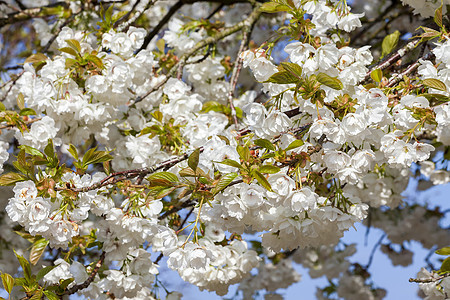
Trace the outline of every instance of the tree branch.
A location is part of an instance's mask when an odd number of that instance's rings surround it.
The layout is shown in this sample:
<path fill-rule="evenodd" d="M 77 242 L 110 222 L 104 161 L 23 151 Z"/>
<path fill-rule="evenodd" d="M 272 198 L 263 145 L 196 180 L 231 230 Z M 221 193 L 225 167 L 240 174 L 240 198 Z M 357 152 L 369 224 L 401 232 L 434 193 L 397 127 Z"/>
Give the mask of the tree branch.
<path fill-rule="evenodd" d="M 434 277 L 425 279 L 419 279 L 411 278 L 410 277 L 409 282 L 422 283 L 430 283 L 438 281 L 450 276 L 450 273 L 445 273 L 447 274 L 444 274 L 435 278 Z"/>
<path fill-rule="evenodd" d="M 147 34 L 141 47 L 137 52 L 138 53 L 143 50 L 146 49 L 149 44 L 154 37 L 158 34 L 161 29 L 170 19 L 183 5 L 184 4 L 182 1 L 178 1 L 175 5 L 172 6 L 160 22 L 155 27 L 154 29 Z"/>
<path fill-rule="evenodd" d="M 386 234 L 383 234 L 379 239 L 375 245 L 374 246 L 372 250 L 370 255 L 369 260 L 365 268 L 367 270 L 370 266 L 373 260 L 374 255 L 376 250 L 381 244 L 383 240 L 386 236 Z"/>
<path fill-rule="evenodd" d="M 248 18 L 238 23 L 233 26 L 225 28 L 225 29 L 213 36 L 208 37 L 200 41 L 190 50 L 186 53 L 182 55 L 180 59 L 169 71 L 165 79 L 157 85 L 144 95 L 137 98 L 133 103 L 137 103 L 148 97 L 152 93 L 157 90 L 161 87 L 179 70 L 180 66 L 184 66 L 188 58 L 190 57 L 202 48 L 210 44 L 213 44 L 226 37 L 240 30 L 246 26 L 249 26 L 254 23 L 258 19 L 262 12 L 260 10 L 260 4 L 257 4 L 252 12 Z"/>
<path fill-rule="evenodd" d="M 89 277 L 82 283 L 74 286 L 66 291 L 65 291 L 63 295 L 70 295 L 75 293 L 78 291 L 88 287 L 93 281 L 104 261 L 106 254 L 107 253 L 103 251 L 100 256 L 100 258 L 96 264 Z"/>
<path fill-rule="evenodd" d="M 11 13 L 6 16 L 8 17 L 0 18 L 0 28 L 6 25 L 14 23 L 28 20 L 33 18 L 38 17 L 55 14 L 50 11 L 51 8 L 56 8 L 60 7 L 64 9 L 69 9 L 69 3 L 65 2 L 55 2 L 57 3 L 50 4 L 46 6 L 30 8 L 25 9 L 21 11 Z"/>
<path fill-rule="evenodd" d="M 421 62 L 417 61 L 416 62 L 412 64 L 406 69 L 402 73 L 398 74 L 397 74 L 391 78 L 386 86 L 387 87 L 392 87 L 403 79 L 403 77 L 410 74 L 416 70 L 420 65 L 420 63 Z M 433 53 L 431 51 L 424 56 L 420 58 L 426 60 L 427 60 L 431 58 L 433 55 Z"/>
<path fill-rule="evenodd" d="M 371 72 L 375 70 L 375 69 L 379 69 L 382 70 L 387 68 L 403 57 L 409 52 L 413 50 L 421 41 L 421 39 L 415 39 L 400 49 L 396 51 L 396 53 L 391 56 L 383 62 L 371 69 L 366 75 L 363 81 L 363 82 L 369 79 L 370 77 Z"/>

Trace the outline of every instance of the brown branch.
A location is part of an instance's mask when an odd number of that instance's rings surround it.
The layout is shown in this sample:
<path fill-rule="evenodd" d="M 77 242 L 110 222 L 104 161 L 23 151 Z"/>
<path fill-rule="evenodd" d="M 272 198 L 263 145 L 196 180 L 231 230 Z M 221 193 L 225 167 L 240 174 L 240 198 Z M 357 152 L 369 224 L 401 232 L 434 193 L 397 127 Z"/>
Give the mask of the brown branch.
<path fill-rule="evenodd" d="M 93 281 L 99 270 L 103 264 L 106 254 L 107 253 L 103 251 L 100 256 L 100 258 L 96 264 L 89 277 L 82 283 L 74 286 L 69 289 L 62 294 L 64 295 L 70 295 L 75 293 L 80 290 L 87 288 Z"/>
<path fill-rule="evenodd" d="M 47 52 L 49 49 L 51 45 L 56 39 L 59 34 L 63 28 L 73 21 L 76 16 L 80 14 L 83 10 L 83 5 L 80 10 L 70 16 L 61 24 L 53 35 L 47 43 L 42 49 L 42 52 Z"/>
<path fill-rule="evenodd" d="M 15 1 L 20 9 L 23 10 L 27 9 L 27 7 L 22 3 L 23 2 L 19 0 L 15 0 Z"/>
<path fill-rule="evenodd" d="M 383 12 L 374 19 L 372 20 L 367 20 L 367 26 L 366 26 L 351 36 L 351 40 L 353 41 L 353 40 L 357 41 L 358 40 L 367 33 L 367 31 L 371 28 L 376 24 L 382 21 L 384 21 L 388 18 L 387 14 L 401 3 L 398 1 L 393 1 Z"/>
<path fill-rule="evenodd" d="M 154 27 L 152 31 L 151 31 L 147 34 L 141 47 L 137 52 L 138 53 L 143 50 L 147 48 L 147 47 L 151 41 L 159 32 L 162 28 L 170 19 L 184 4 L 182 1 L 178 1 L 177 3 L 172 6 L 160 22 Z"/>
<path fill-rule="evenodd" d="M 69 3 L 65 2 L 56 2 L 46 6 L 30 8 L 8 14 L 7 17 L 0 18 L 0 28 L 6 25 L 28 20 L 37 17 L 42 17 L 48 15 L 53 15 L 47 11 L 51 8 L 60 7 L 64 9 L 69 9 Z"/>
<path fill-rule="evenodd" d="M 137 97 L 133 104 L 137 103 L 141 101 L 147 97 L 152 93 L 157 90 L 161 87 L 173 76 L 174 76 L 181 66 L 184 66 L 189 58 L 193 55 L 199 50 L 210 44 L 213 44 L 226 37 L 238 31 L 247 26 L 249 26 L 255 22 L 255 19 L 258 19 L 261 14 L 260 7 L 258 3 L 252 12 L 248 17 L 248 18 L 238 23 L 233 26 L 228 27 L 224 29 L 220 32 L 213 36 L 208 37 L 200 41 L 190 50 L 186 53 L 182 55 L 177 63 L 171 68 L 163 81 L 158 84 L 143 96 Z"/>
<path fill-rule="evenodd" d="M 447 273 L 435 278 L 434 277 L 425 279 L 419 279 L 411 278 L 410 277 L 409 282 L 420 283 L 430 283 L 438 281 L 450 276 L 450 272 L 448 273 Z"/>
<path fill-rule="evenodd" d="M 118 27 L 118 31 L 126 31 L 139 17 L 153 5 L 159 0 L 149 0 L 144 9 L 141 10 L 143 11 L 136 11 L 136 12 L 126 23 L 121 25 Z"/>
<path fill-rule="evenodd" d="M 193 4 L 197 2 L 209 2 L 213 3 L 215 2 L 219 3 L 223 5 L 230 5 L 238 3 L 255 3 L 251 0 L 180 0 L 174 5 L 170 9 L 157 25 L 153 29 L 153 30 L 148 33 L 144 40 L 144 42 L 140 49 L 136 52 L 138 53 L 147 47 L 151 41 L 168 22 L 171 18 L 183 5 L 188 4 Z"/>
<path fill-rule="evenodd" d="M 12 88 L 20 77 L 24 74 L 25 71 L 22 71 L 22 72 L 18 74 L 16 78 L 7 82 L 0 87 L 1 88 L 3 88 L 8 83 L 12 81 L 11 85 L 10 86 L 7 91 L 6 91 L 4 95 L 0 100 L 0 102 L 3 102 L 7 97 Z"/>
<path fill-rule="evenodd" d="M 221 4 L 218 5 L 217 8 L 212 11 L 206 18 L 206 20 L 207 20 L 211 19 L 214 15 L 222 9 L 225 5 L 221 3 Z"/>
<path fill-rule="evenodd" d="M 129 18 L 131 14 L 135 11 L 138 5 L 140 4 L 141 0 L 137 0 L 133 5 L 131 9 L 122 17 L 115 23 L 113 27 L 116 28 L 122 23 Z M 122 30 L 117 30 L 120 31 Z"/>
<path fill-rule="evenodd" d="M 228 101 L 230 106 L 231 112 L 232 117 L 235 125 L 235 128 L 238 129 L 238 122 L 237 118 L 236 109 L 233 102 L 234 100 L 234 93 L 239 78 L 240 72 L 242 68 L 242 64 L 243 60 L 240 56 L 245 50 L 248 44 L 254 24 L 257 22 L 258 18 L 255 18 L 250 25 L 244 27 L 242 31 L 243 35 L 240 47 L 237 54 L 235 65 L 233 69 L 232 75 L 230 79 L 230 87 L 228 97 Z"/>
<path fill-rule="evenodd" d="M 421 41 L 421 39 L 416 39 L 405 45 L 405 46 L 398 50 L 394 54 L 384 61 L 370 70 L 366 75 L 363 81 L 363 82 L 369 79 L 370 77 L 371 72 L 375 70 L 375 69 L 379 69 L 382 70 L 387 68 L 392 65 L 403 57 L 409 52 L 413 50 Z"/>
<path fill-rule="evenodd" d="M 401 73 L 394 76 L 392 76 L 386 86 L 387 87 L 389 88 L 394 86 L 403 79 L 403 77 L 412 73 L 420 66 L 420 62 L 418 61 L 416 61 L 416 62 L 408 66 L 406 70 Z M 421 57 L 421 59 L 427 60 L 434 56 L 432 52 L 430 52 L 425 55 L 426 56 Z"/>
<path fill-rule="evenodd" d="M 375 245 L 374 246 L 371 252 L 367 265 L 365 267 L 366 271 L 369 268 L 372 263 L 373 259 L 374 256 L 377 248 L 379 247 L 386 236 L 386 234 L 383 234 L 379 239 Z"/>
<path fill-rule="evenodd" d="M 31 119 L 27 121 L 24 122 L 24 125 L 29 125 L 37 121 L 41 120 L 41 117 L 36 117 L 38 118 Z M 0 130 L 2 129 L 6 129 L 15 127 L 15 125 L 10 124 L 6 124 L 4 125 L 0 125 Z M 0 113 L 0 117 L 1 115 L 3 113 Z"/>
<path fill-rule="evenodd" d="M 131 179 L 137 177 L 142 177 L 155 172 L 162 169 L 166 170 L 178 163 L 187 159 L 189 156 L 187 153 L 181 156 L 167 160 L 153 167 L 114 172 L 100 181 L 89 186 L 81 188 L 55 188 L 56 191 L 64 190 L 68 189 L 78 193 L 81 192 L 87 192 L 93 190 L 128 179 Z M 201 153 L 204 148 L 200 148 Z"/>

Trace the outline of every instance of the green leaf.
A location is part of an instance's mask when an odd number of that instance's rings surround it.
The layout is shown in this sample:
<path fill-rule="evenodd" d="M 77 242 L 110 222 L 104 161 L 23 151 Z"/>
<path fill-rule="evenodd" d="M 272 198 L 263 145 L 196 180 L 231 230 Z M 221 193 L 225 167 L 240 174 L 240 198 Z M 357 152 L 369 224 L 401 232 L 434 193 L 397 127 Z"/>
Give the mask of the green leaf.
<path fill-rule="evenodd" d="M 68 39 L 64 41 L 68 44 L 69 47 L 73 49 L 78 53 L 82 52 L 81 51 L 81 46 L 78 40 L 74 39 Z"/>
<path fill-rule="evenodd" d="M 41 300 L 43 295 L 43 290 L 41 289 L 37 290 L 36 290 L 32 296 L 32 297 L 28 299 L 30 300 Z"/>
<path fill-rule="evenodd" d="M 341 81 L 335 77 L 332 77 L 324 73 L 319 73 L 316 77 L 317 81 L 324 85 L 325 85 L 336 90 L 341 90 L 343 89 L 343 85 Z"/>
<path fill-rule="evenodd" d="M 439 249 L 435 251 L 436 254 L 441 255 L 450 255 L 450 247 L 445 247 L 440 249 Z"/>
<path fill-rule="evenodd" d="M 25 108 L 24 97 L 25 96 L 21 93 L 19 93 L 17 99 L 17 104 L 19 108 L 20 110 L 21 108 L 21 110 Z"/>
<path fill-rule="evenodd" d="M 37 54 L 33 54 L 26 59 L 24 63 L 32 63 L 30 64 L 44 62 L 48 59 L 44 54 L 40 53 L 35 53 Z"/>
<path fill-rule="evenodd" d="M 258 183 L 269 191 L 272 192 L 272 189 L 270 184 L 264 176 L 259 172 L 255 170 L 253 172 L 253 176 L 258 182 Z"/>
<path fill-rule="evenodd" d="M 297 64 L 289 62 L 281 62 L 281 67 L 282 65 L 283 69 L 289 72 L 293 75 L 300 79 L 302 78 L 302 68 Z"/>
<path fill-rule="evenodd" d="M 243 161 L 249 161 L 251 157 L 250 151 L 248 147 L 244 147 L 239 145 L 236 148 L 236 149 L 240 157 Z"/>
<path fill-rule="evenodd" d="M 17 231 L 13 231 L 17 234 L 23 238 L 27 240 L 31 243 L 33 243 L 35 238 L 35 237 L 30 234 L 26 232 Z"/>
<path fill-rule="evenodd" d="M 199 177 L 199 176 L 207 178 L 209 181 L 209 177 L 202 169 L 198 168 L 197 167 L 196 171 L 192 170 L 189 166 L 188 168 L 185 168 L 179 171 L 179 175 L 182 177 Z"/>
<path fill-rule="evenodd" d="M 147 178 L 148 181 L 152 181 L 156 179 L 165 180 L 169 182 L 177 182 L 179 181 L 177 176 L 174 174 L 170 172 L 159 172 L 153 174 L 148 177 Z"/>
<path fill-rule="evenodd" d="M 36 113 L 33 109 L 29 108 L 23 108 L 19 113 L 20 116 L 35 115 L 36 115 Z"/>
<path fill-rule="evenodd" d="M 6 109 L 5 104 L 4 106 L 3 102 L 0 102 L 0 112 L 7 110 Z"/>
<path fill-rule="evenodd" d="M 9 173 L 1 176 L 0 177 L 0 186 L 14 185 L 17 182 L 23 181 L 27 180 L 27 177 L 17 173 Z"/>
<path fill-rule="evenodd" d="M 74 279 L 72 278 L 68 279 L 67 279 L 62 282 L 61 281 L 60 287 L 63 289 L 65 289 L 70 283 L 74 281 Z"/>
<path fill-rule="evenodd" d="M 447 90 L 446 84 L 441 81 L 437 79 L 433 79 L 429 78 L 431 79 L 425 79 L 423 80 L 423 84 L 429 87 L 440 90 L 446 92 Z"/>
<path fill-rule="evenodd" d="M 111 23 L 112 18 L 113 10 L 114 5 L 110 5 L 106 11 L 104 15 L 104 19 L 107 25 L 110 25 Z"/>
<path fill-rule="evenodd" d="M 446 273 L 450 272 L 450 257 L 447 257 L 442 263 L 441 267 L 439 271 L 441 273 Z"/>
<path fill-rule="evenodd" d="M 44 290 L 43 292 L 46 297 L 50 300 L 59 300 L 60 298 L 53 292 L 52 291 Z"/>
<path fill-rule="evenodd" d="M 270 174 L 274 174 L 279 172 L 280 170 L 281 169 L 277 167 L 272 165 L 264 165 L 260 167 L 259 170 L 260 173 Z"/>
<path fill-rule="evenodd" d="M 439 8 L 435 10 L 434 19 L 435 23 L 441 28 L 443 27 L 442 18 L 443 3 L 442 2 Z"/>
<path fill-rule="evenodd" d="M 211 192 L 215 195 L 227 187 L 238 175 L 239 174 L 232 172 L 234 173 L 225 174 L 227 175 L 222 176 L 216 185 L 212 190 Z"/>
<path fill-rule="evenodd" d="M 79 158 L 77 149 L 73 144 L 69 144 L 68 152 L 76 159 L 74 160 L 78 160 Z"/>
<path fill-rule="evenodd" d="M 189 156 L 188 161 L 188 165 L 192 170 L 196 170 L 199 162 L 200 148 L 198 148 Z"/>
<path fill-rule="evenodd" d="M 277 149 L 275 147 L 269 140 L 265 139 L 256 139 L 258 140 L 254 140 L 254 144 L 263 148 L 274 151 Z"/>
<path fill-rule="evenodd" d="M 76 57 L 78 54 L 73 48 L 69 47 L 65 47 L 58 49 L 60 51 L 71 55 Z"/>
<path fill-rule="evenodd" d="M 44 149 L 44 153 L 49 157 L 53 158 L 55 155 L 53 143 L 54 142 L 50 139 L 49 139 L 47 144 L 45 148 Z"/>
<path fill-rule="evenodd" d="M 31 268 L 29 263 L 24 257 L 20 255 L 14 250 L 14 252 L 23 270 L 25 279 L 29 282 L 31 278 Z"/>
<path fill-rule="evenodd" d="M 57 266 L 47 266 L 38 271 L 37 275 L 36 276 L 36 280 L 39 281 L 41 279 L 48 273 L 56 267 Z"/>
<path fill-rule="evenodd" d="M 292 9 L 292 8 L 286 5 L 281 4 L 274 2 L 265 2 L 267 3 L 263 3 L 263 4 L 260 8 L 261 11 L 269 13 L 272 13 L 286 11 L 291 11 Z"/>
<path fill-rule="evenodd" d="M 189 167 L 190 168 L 184 168 L 179 171 L 179 175 L 182 177 L 195 177 L 197 176 L 196 172 Z"/>
<path fill-rule="evenodd" d="M 86 56 L 86 60 L 87 60 L 95 64 L 99 69 L 103 69 L 104 66 L 102 60 L 98 57 L 94 55 L 89 54 L 89 55 Z"/>
<path fill-rule="evenodd" d="M 37 239 L 33 244 L 30 254 L 30 260 L 31 264 L 36 265 L 36 264 L 39 260 L 44 252 L 46 248 L 49 243 L 49 241 L 44 238 L 39 238 L 41 239 Z"/>
<path fill-rule="evenodd" d="M 220 162 L 218 162 L 218 163 L 227 165 L 241 169 L 243 169 L 243 167 L 240 163 L 230 159 L 226 159 Z"/>
<path fill-rule="evenodd" d="M 394 50 L 398 43 L 400 35 L 400 33 L 398 30 L 388 35 L 383 39 L 382 46 L 382 57 L 390 53 Z"/>
<path fill-rule="evenodd" d="M 1 276 L 4 289 L 6 290 L 8 294 L 11 294 L 12 289 L 14 285 L 14 279 L 11 275 L 6 273 L 2 273 Z"/>
<path fill-rule="evenodd" d="M 299 139 L 296 140 L 290 143 L 286 149 L 283 150 L 288 151 L 294 149 L 303 145 L 304 144 L 303 140 Z"/>
<path fill-rule="evenodd" d="M 14 280 L 14 284 L 15 286 L 19 286 L 24 287 L 28 285 L 28 283 L 26 279 L 22 277 L 18 278 L 15 278 Z"/>
<path fill-rule="evenodd" d="M 165 41 L 164 39 L 160 39 L 156 42 L 156 46 L 158 50 L 162 53 L 165 53 Z"/>
<path fill-rule="evenodd" d="M 74 59 L 70 58 L 66 58 L 65 63 L 65 67 L 66 69 L 70 69 L 70 68 L 78 63 L 78 61 Z"/>
<path fill-rule="evenodd" d="M 450 97 L 441 94 L 431 93 L 423 93 L 425 94 L 421 94 L 418 96 L 423 96 L 429 100 L 433 100 L 435 99 L 442 102 L 448 102 L 450 101 Z"/>
<path fill-rule="evenodd" d="M 21 145 L 20 147 L 19 145 L 19 149 L 23 149 L 26 153 L 31 155 L 34 156 L 38 156 L 42 158 L 44 158 L 44 154 L 38 150 L 30 146 L 25 145 Z"/>
<path fill-rule="evenodd" d="M 117 21 L 128 13 L 128 11 L 119 11 L 119 12 L 115 14 L 112 18 L 112 22 L 114 23 L 117 22 Z"/>
<path fill-rule="evenodd" d="M 83 161 L 82 162 L 84 167 L 86 167 L 91 164 L 101 163 L 112 160 L 114 156 L 110 155 L 107 151 L 96 151 L 96 148 L 92 148 L 87 151 L 83 157 Z"/>
<path fill-rule="evenodd" d="M 274 74 L 267 80 L 264 82 L 268 82 L 280 84 L 286 84 L 297 83 L 301 80 L 300 79 L 286 70 L 282 70 Z"/>
<path fill-rule="evenodd" d="M 381 69 L 377 68 L 375 69 L 370 73 L 370 77 L 375 81 L 377 82 L 381 82 L 383 75 L 383 73 Z"/>
<path fill-rule="evenodd" d="M 157 199 L 160 199 L 168 195 L 174 191 L 177 187 L 170 187 L 162 189 L 155 195 L 156 200 Z"/>

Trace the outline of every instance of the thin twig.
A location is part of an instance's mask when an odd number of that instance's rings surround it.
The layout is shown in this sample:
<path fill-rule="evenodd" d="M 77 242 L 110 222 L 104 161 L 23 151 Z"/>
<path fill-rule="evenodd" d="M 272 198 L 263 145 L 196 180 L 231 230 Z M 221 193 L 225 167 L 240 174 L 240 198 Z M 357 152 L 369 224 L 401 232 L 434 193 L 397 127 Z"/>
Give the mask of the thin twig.
<path fill-rule="evenodd" d="M 55 190 L 64 190 L 69 189 L 75 192 L 87 192 L 93 190 L 128 179 L 131 179 L 140 176 L 145 176 L 152 173 L 162 169 L 167 169 L 180 162 L 185 160 L 190 156 L 187 153 L 181 156 L 167 160 L 153 167 L 129 170 L 116 172 L 111 174 L 100 181 L 89 186 L 81 188 L 55 188 Z M 200 148 L 201 153 L 204 148 Z"/>
<path fill-rule="evenodd" d="M 368 269 L 370 266 L 373 260 L 374 255 L 376 250 L 381 244 L 383 240 L 386 236 L 386 234 L 383 234 L 374 246 L 372 250 L 370 255 L 369 260 L 365 268 L 366 269 Z"/>
<path fill-rule="evenodd" d="M 7 97 L 9 93 L 12 89 L 12 88 L 18 80 L 24 73 L 26 71 L 21 71 L 23 72 L 19 73 L 15 79 L 13 79 L 12 82 L 8 89 L 0 100 L 0 102 L 3 102 Z M 3 85 L 2 85 L 1 89 L 2 88 L 8 83 L 11 82 L 11 81 L 9 81 Z"/>
<path fill-rule="evenodd" d="M 209 20 L 210 19 L 225 6 L 223 3 L 220 3 L 217 7 L 217 8 L 212 11 L 206 18 L 206 20 Z"/>
<path fill-rule="evenodd" d="M 78 291 L 88 287 L 93 281 L 104 261 L 106 254 L 107 253 L 103 251 L 100 256 L 100 258 L 96 264 L 89 277 L 83 283 L 76 285 L 65 291 L 63 295 L 70 295 L 75 293 Z"/>
<path fill-rule="evenodd" d="M 242 60 L 241 55 L 245 50 L 247 46 L 247 41 L 249 38 L 249 30 L 246 26 L 243 30 L 243 35 L 240 47 L 237 54 L 235 65 L 233 69 L 232 75 L 230 79 L 230 86 L 228 96 L 228 101 L 230 106 L 231 112 L 232 117 L 234 122 L 235 128 L 238 129 L 238 122 L 237 118 L 236 109 L 233 102 L 234 98 L 234 93 L 242 66 Z"/>
<path fill-rule="evenodd" d="M 5 17 L 4 18 L 0 18 L 0 28 L 6 25 L 14 23 L 28 20 L 36 17 L 39 16 L 49 8 L 56 7 L 61 7 L 65 9 L 69 9 L 69 3 L 60 1 L 62 2 L 58 2 L 50 4 L 46 6 L 30 8 L 23 10 L 15 12 L 9 14 Z"/>
<path fill-rule="evenodd" d="M 416 61 L 416 62 L 410 65 L 406 70 L 399 74 L 397 74 L 391 77 L 386 87 L 392 87 L 403 79 L 403 77 L 408 75 L 412 73 L 420 66 L 420 62 L 418 61 Z M 431 51 L 424 56 L 420 59 L 427 60 L 429 59 L 434 55 Z"/>
<path fill-rule="evenodd" d="M 409 282 L 422 283 L 430 283 L 438 281 L 450 276 L 450 272 L 445 274 L 444 274 L 435 278 L 434 277 L 425 279 L 419 279 L 411 278 L 410 277 Z"/>
<path fill-rule="evenodd" d="M 399 4 L 399 2 L 397 1 L 393 1 L 383 12 L 374 19 L 372 20 L 368 20 L 367 24 L 364 28 L 353 35 L 351 36 L 351 40 L 357 41 L 358 40 L 364 35 L 365 35 L 368 30 L 381 21 L 382 21 L 386 20 L 387 16 L 387 14 Z"/>
<path fill-rule="evenodd" d="M 138 53 L 143 50 L 147 48 L 147 47 L 151 41 L 159 32 L 162 28 L 178 10 L 182 7 L 184 3 L 182 1 L 178 1 L 177 3 L 172 6 L 160 22 L 154 27 L 152 31 L 151 31 L 147 34 L 141 47 L 137 52 Z"/>
<path fill-rule="evenodd" d="M 383 62 L 371 69 L 366 75 L 363 81 L 367 81 L 370 77 L 371 72 L 377 69 L 383 70 L 392 65 L 397 61 L 407 54 L 409 52 L 413 50 L 421 41 L 421 39 L 415 39 L 400 49 L 396 51 L 396 53 L 391 56 Z"/>
<path fill-rule="evenodd" d="M 133 104 L 137 103 L 141 101 L 147 97 L 152 93 L 156 91 L 166 83 L 170 78 L 176 74 L 180 67 L 185 65 L 188 59 L 197 52 L 197 51 L 210 44 L 213 44 L 234 33 L 240 30 L 246 26 L 249 26 L 256 21 L 254 19 L 258 19 L 261 14 L 260 8 L 260 4 L 256 4 L 254 9 L 252 13 L 248 17 L 248 18 L 238 23 L 233 26 L 228 27 L 224 29 L 220 32 L 213 36 L 208 37 L 198 42 L 193 48 L 183 55 L 181 57 L 177 63 L 170 69 L 164 80 L 163 80 L 148 92 L 142 96 L 138 97 Z"/>

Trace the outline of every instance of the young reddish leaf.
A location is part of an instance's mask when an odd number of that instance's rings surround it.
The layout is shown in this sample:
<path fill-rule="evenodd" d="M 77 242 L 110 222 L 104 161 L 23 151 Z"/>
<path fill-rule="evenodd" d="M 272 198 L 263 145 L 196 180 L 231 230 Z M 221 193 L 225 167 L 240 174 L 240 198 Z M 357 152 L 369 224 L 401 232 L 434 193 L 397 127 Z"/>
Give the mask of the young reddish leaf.
<path fill-rule="evenodd" d="M 14 185 L 17 182 L 23 181 L 27 180 L 27 177 L 17 173 L 9 173 L 1 176 L 0 177 L 0 186 Z"/>
<path fill-rule="evenodd" d="M 39 238 L 41 239 L 37 239 L 33 244 L 32 248 L 30 252 L 30 263 L 34 265 L 36 265 L 39 260 L 43 254 L 46 248 L 49 243 L 49 241 L 44 238 Z"/>

